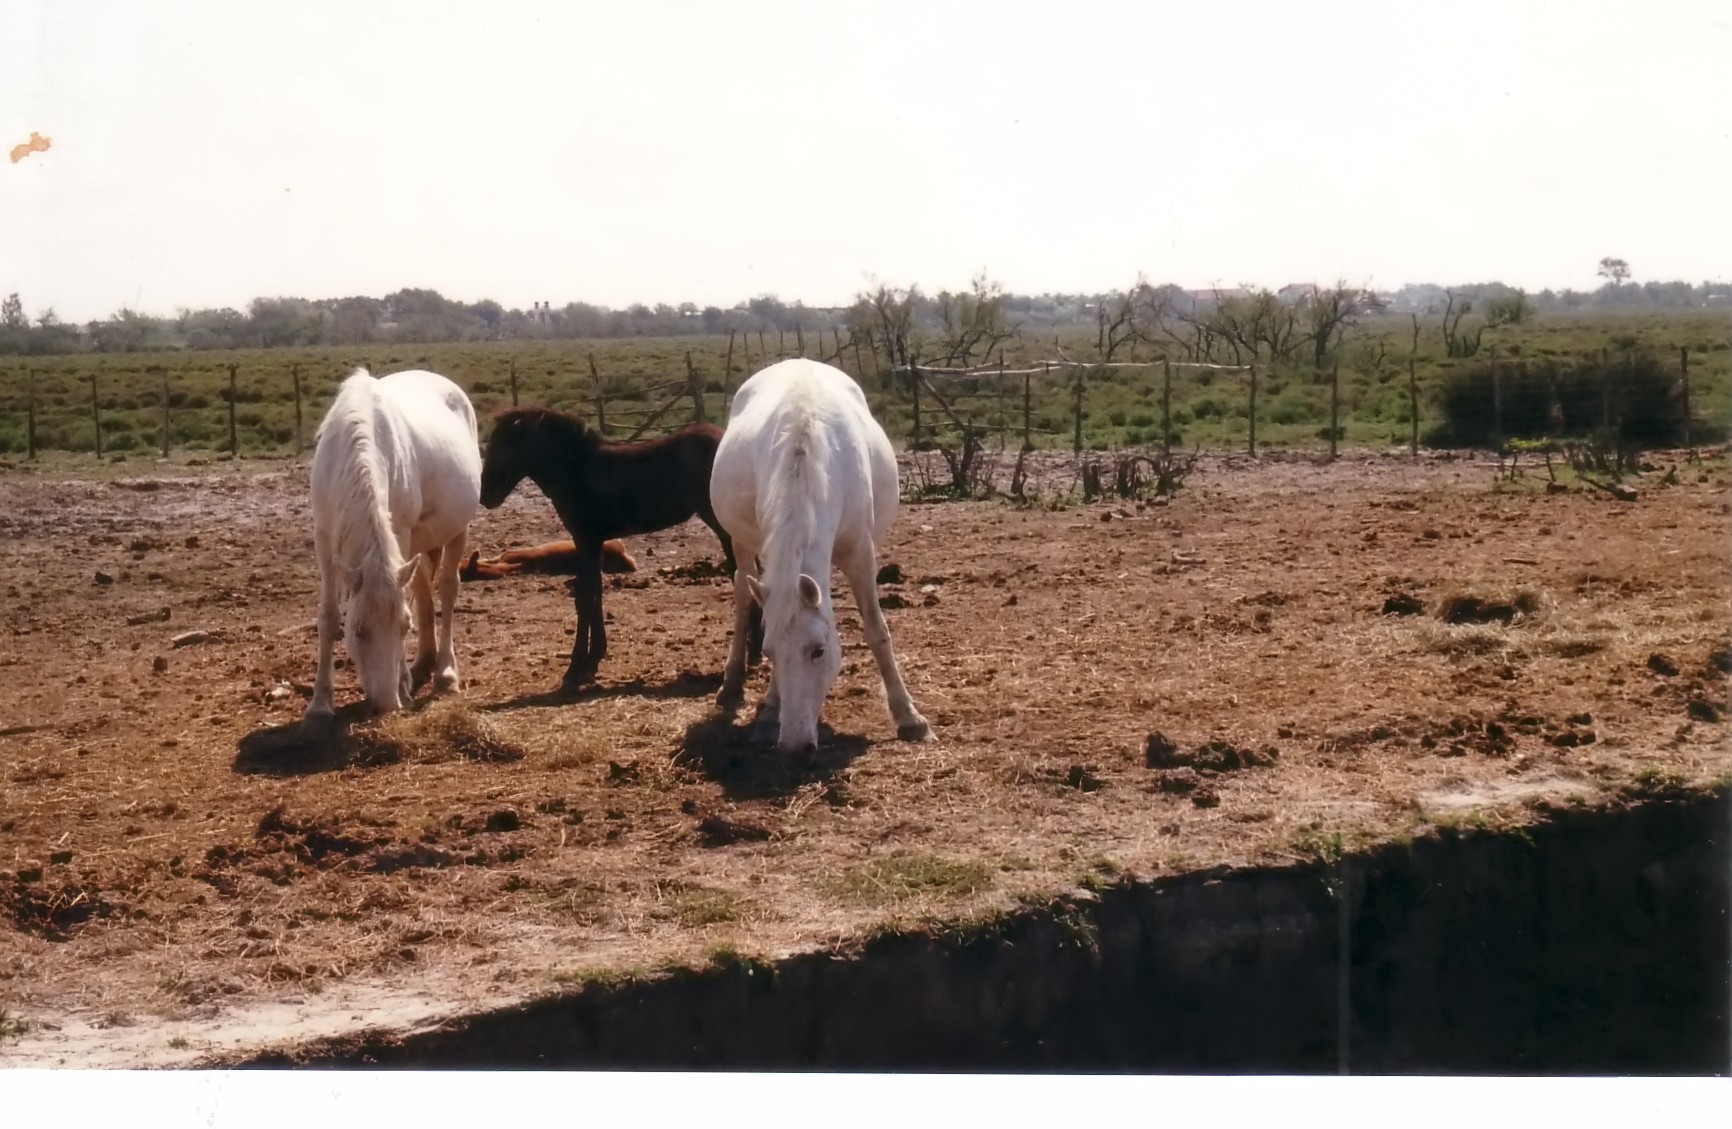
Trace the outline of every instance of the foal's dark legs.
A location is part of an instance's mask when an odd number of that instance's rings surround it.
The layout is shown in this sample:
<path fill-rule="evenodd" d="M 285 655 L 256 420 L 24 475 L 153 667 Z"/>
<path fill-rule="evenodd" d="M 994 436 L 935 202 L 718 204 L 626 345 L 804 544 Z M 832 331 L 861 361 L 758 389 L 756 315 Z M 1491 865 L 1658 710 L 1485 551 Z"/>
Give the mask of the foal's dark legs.
<path fill-rule="evenodd" d="M 606 650 L 606 639 L 602 601 L 602 583 L 600 542 L 587 539 L 576 542 L 579 554 L 573 586 L 577 623 L 570 663 L 562 683 L 563 689 L 572 690 L 593 681 L 597 670 Z"/>

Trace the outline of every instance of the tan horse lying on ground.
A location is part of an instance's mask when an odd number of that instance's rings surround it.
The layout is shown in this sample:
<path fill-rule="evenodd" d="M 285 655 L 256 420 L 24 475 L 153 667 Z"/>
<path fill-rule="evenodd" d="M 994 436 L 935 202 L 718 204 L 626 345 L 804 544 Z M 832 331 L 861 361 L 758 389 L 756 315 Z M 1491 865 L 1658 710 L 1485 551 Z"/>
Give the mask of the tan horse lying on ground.
<path fill-rule="evenodd" d="M 578 568 L 578 553 L 574 541 L 562 540 L 528 548 L 505 550 L 497 559 L 481 560 L 478 551 L 473 551 L 459 569 L 460 578 L 465 581 L 499 579 L 519 572 L 556 575 L 576 575 Z M 609 539 L 602 544 L 601 567 L 603 573 L 631 573 L 637 570 L 636 564 L 619 539 Z"/>

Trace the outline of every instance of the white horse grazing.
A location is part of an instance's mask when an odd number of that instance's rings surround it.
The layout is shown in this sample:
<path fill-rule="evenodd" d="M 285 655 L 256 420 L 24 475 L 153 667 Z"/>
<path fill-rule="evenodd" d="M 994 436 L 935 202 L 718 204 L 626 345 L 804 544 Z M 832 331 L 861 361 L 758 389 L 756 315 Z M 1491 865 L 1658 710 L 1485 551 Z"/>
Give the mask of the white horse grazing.
<path fill-rule="evenodd" d="M 764 654 L 773 664 L 762 717 L 779 722 L 777 746 L 781 752 L 807 752 L 816 747 L 818 714 L 842 663 L 829 581 L 833 564 L 844 572 L 854 595 L 866 639 L 879 668 L 900 740 L 932 740 L 931 727 L 915 708 L 893 655 L 888 629 L 877 598 L 876 549 L 889 530 L 899 505 L 898 470 L 892 446 L 854 381 L 839 369 L 804 358 L 769 365 L 739 388 L 713 464 L 710 487 L 713 511 L 733 541 L 735 554 L 735 627 L 718 705 L 728 712 L 737 709 L 743 698 L 748 617 L 752 600 L 763 607 Z"/>
<path fill-rule="evenodd" d="M 311 498 L 320 577 L 318 670 L 307 721 L 327 721 L 332 715 L 332 655 L 336 634 L 345 624 L 339 609 L 340 595 L 349 599 L 344 642 L 372 710 L 383 714 L 406 704 L 431 677 L 437 689 L 454 690 L 460 686 L 453 645 L 453 615 L 468 524 L 478 511 L 481 467 L 475 411 L 464 392 L 446 377 L 413 369 L 377 378 L 360 368 L 345 380 L 319 427 L 311 470 Z M 405 662 L 404 643 L 409 621 L 403 587 L 414 577 L 417 655 L 413 669 Z M 433 586 L 436 577 L 442 604 L 435 655 Z"/>

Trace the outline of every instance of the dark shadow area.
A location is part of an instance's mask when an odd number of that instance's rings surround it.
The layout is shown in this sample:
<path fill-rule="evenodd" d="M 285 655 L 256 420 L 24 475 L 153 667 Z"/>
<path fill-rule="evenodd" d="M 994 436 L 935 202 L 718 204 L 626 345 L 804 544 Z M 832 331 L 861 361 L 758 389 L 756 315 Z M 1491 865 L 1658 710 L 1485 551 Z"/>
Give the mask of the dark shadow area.
<path fill-rule="evenodd" d="M 722 680 L 721 675 L 683 671 L 672 679 L 659 683 L 640 678 L 612 684 L 591 683 L 575 689 L 556 688 L 549 691 L 523 694 L 508 700 L 476 706 L 477 712 L 500 712 L 518 709 L 567 705 L 594 699 L 635 696 L 651 699 L 691 698 L 719 692 Z"/>
<path fill-rule="evenodd" d="M 365 702 L 356 702 L 338 709 L 329 723 L 309 727 L 300 719 L 290 723 L 255 730 L 240 739 L 233 767 L 236 773 L 248 775 L 292 776 L 313 775 L 371 763 L 364 749 L 351 735 L 351 727 L 369 716 Z"/>
<path fill-rule="evenodd" d="M 752 724 L 736 725 L 731 715 L 715 713 L 696 722 L 687 729 L 673 758 L 674 764 L 696 770 L 721 786 L 726 797 L 732 800 L 786 797 L 806 783 L 829 780 L 868 750 L 869 742 L 862 737 L 839 734 L 820 721 L 818 750 L 810 757 L 798 758 L 776 752 L 772 739 Z"/>
<path fill-rule="evenodd" d="M 251 1057 L 238 1065 L 480 1069 L 945 1070 L 1238 1074 L 1705 1075 L 1729 1073 L 1729 792 L 1648 794 L 1594 809 L 1551 809 L 1545 821 L 1510 832 L 1449 831 L 1324 863 L 1206 872 L 1128 883 L 983 921 L 878 934 L 848 953 L 824 948 L 771 962 L 726 956 L 703 968 L 606 981 L 411 1034 L 368 1032 Z M 704 728 L 693 745 L 717 739 Z"/>

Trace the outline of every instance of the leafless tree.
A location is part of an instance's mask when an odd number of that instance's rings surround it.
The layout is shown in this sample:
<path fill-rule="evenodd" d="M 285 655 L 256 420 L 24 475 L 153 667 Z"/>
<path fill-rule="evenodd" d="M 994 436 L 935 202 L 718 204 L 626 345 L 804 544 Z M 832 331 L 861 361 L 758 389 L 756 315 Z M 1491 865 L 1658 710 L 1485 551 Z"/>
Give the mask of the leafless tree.
<path fill-rule="evenodd" d="M 1003 285 L 990 281 L 984 273 L 973 277 L 969 292 L 954 294 L 948 291 L 941 292 L 935 301 L 941 332 L 942 359 L 936 363 L 968 367 L 978 359 L 985 360 L 1003 343 L 1016 337 L 1017 327 L 1006 322 Z"/>

